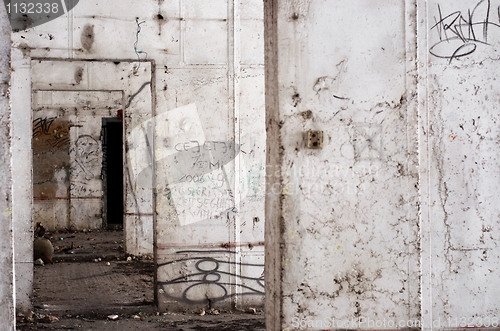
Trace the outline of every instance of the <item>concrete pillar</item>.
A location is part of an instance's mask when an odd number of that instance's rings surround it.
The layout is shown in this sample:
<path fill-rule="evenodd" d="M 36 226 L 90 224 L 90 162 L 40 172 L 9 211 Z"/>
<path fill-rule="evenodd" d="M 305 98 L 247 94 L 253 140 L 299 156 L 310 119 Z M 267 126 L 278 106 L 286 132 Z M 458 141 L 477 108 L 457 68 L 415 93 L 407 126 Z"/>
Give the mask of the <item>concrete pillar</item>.
<path fill-rule="evenodd" d="M 265 50 L 266 92 L 265 96 L 266 110 L 266 129 L 267 135 L 266 152 L 266 178 L 265 227 L 265 284 L 266 296 L 265 300 L 266 324 L 267 330 L 281 330 L 281 247 L 280 243 L 281 237 L 282 209 L 281 189 L 281 165 L 282 159 L 280 151 L 281 145 L 279 130 L 279 104 L 278 96 L 279 92 L 278 65 L 278 44 L 277 17 L 278 1 L 269 0 L 264 2 Z"/>
<path fill-rule="evenodd" d="M 376 4 L 372 1 L 266 1 L 266 88 L 267 134 L 266 265 L 266 320 L 268 330 L 381 329 L 407 328 L 406 321 L 419 320 L 419 254 L 417 146 L 416 83 L 413 74 L 415 70 L 415 4 L 411 1 L 391 0 Z M 324 138 L 315 145 L 309 142 L 308 134 Z"/>
<path fill-rule="evenodd" d="M 0 6 L 0 141 L 0 173 L 2 173 L 0 180 L 0 221 L 2 225 L 2 229 L 0 233 L 0 292 L 0 323 L 2 330 L 15 330 L 14 300 L 15 296 L 14 292 L 13 243 L 12 218 L 12 198 L 11 153 L 10 149 L 11 143 L 11 113 L 9 101 L 10 97 L 10 33 L 11 29 L 9 23 L 6 11 L 4 6 Z"/>
<path fill-rule="evenodd" d="M 32 129 L 31 110 L 31 100 L 30 57 L 24 56 L 20 48 L 12 48 L 12 64 L 13 70 L 11 76 L 11 102 L 13 114 L 12 121 L 12 134 L 13 138 L 11 147 L 12 153 L 12 164 L 16 166 L 12 168 L 12 180 L 13 184 L 12 195 L 13 208 L 12 213 L 14 237 L 15 267 L 16 310 L 23 312 L 31 310 L 32 306 L 31 298 L 33 286 L 33 234 L 32 209 L 33 194 L 32 187 L 32 161 L 31 138 Z"/>

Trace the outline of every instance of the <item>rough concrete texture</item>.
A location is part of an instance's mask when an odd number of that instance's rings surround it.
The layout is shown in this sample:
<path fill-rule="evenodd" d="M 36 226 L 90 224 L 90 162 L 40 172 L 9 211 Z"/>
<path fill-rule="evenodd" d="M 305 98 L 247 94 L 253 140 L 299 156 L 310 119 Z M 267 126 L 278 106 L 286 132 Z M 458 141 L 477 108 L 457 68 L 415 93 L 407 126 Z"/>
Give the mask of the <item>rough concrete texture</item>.
<path fill-rule="evenodd" d="M 29 239 L 32 218 L 42 222 L 50 229 L 95 229 L 106 223 L 101 176 L 103 155 L 100 120 L 123 110 L 124 122 L 125 249 L 132 254 L 153 254 L 153 238 L 156 237 L 160 267 L 158 273 L 160 306 L 164 309 L 175 306 L 183 310 L 219 303 L 228 307 L 258 306 L 263 304 L 265 143 L 263 51 L 263 4 L 258 1 L 235 2 L 224 0 L 207 3 L 196 1 L 143 1 L 125 0 L 119 5 L 94 1 L 81 1 L 68 13 L 45 24 L 12 34 L 18 76 L 14 106 L 20 116 L 15 125 L 20 137 L 16 147 L 34 167 L 32 183 L 29 167 L 22 167 L 14 174 L 21 189 L 16 192 L 18 201 L 30 205 L 34 193 L 33 218 L 29 212 L 19 213 L 16 240 L 22 242 Z M 19 260 L 26 264 L 19 290 L 26 304 L 30 285 L 27 254 L 22 253 Z M 200 259 L 220 262 L 220 273 L 216 275 L 212 265 L 207 266 L 208 278 L 196 268 Z M 165 285 L 169 285 L 179 297 L 161 299 Z M 177 268 L 181 268 L 184 281 L 180 282 Z M 193 284 L 195 290 L 182 294 Z"/>
<path fill-rule="evenodd" d="M 411 48 L 406 49 L 407 38 L 405 27 L 414 24 L 413 20 L 404 15 L 413 8 L 400 1 L 390 1 L 381 6 L 368 6 L 365 0 L 341 4 L 300 1 L 285 1 L 278 10 L 278 46 L 280 78 L 279 111 L 281 142 L 283 149 L 281 192 L 283 196 L 282 255 L 282 280 L 283 327 L 291 329 L 311 325 L 315 328 L 330 327 L 328 320 L 353 321 L 354 325 L 335 326 L 349 328 L 366 328 L 356 320 L 391 319 L 396 322 L 419 319 L 418 297 L 419 293 L 418 216 L 417 212 L 418 180 L 416 169 L 416 113 L 414 87 L 408 73 L 414 70 L 414 62 L 407 61 L 415 56 Z M 323 149 L 307 149 L 304 136 L 308 130 L 323 130 Z"/>
<path fill-rule="evenodd" d="M 279 5 L 277 13 L 278 35 L 278 80 L 273 83 L 282 87 L 279 92 L 279 112 L 274 119 L 279 125 L 282 182 L 274 188 L 282 197 L 282 224 L 274 230 L 280 232 L 282 248 L 280 277 L 274 279 L 281 284 L 282 321 L 281 328 L 297 329 L 304 328 L 318 329 L 330 327 L 354 329 L 371 327 L 357 320 L 391 319 L 397 322 L 419 319 L 418 235 L 416 149 L 415 95 L 410 92 L 416 88 L 406 74 L 414 69 L 414 63 L 406 60 L 416 55 L 406 47 L 405 27 L 415 23 L 404 14 L 413 10 L 402 1 L 386 1 L 383 6 L 367 6 L 367 2 L 341 3 L 306 1 L 285 1 Z M 323 131 L 323 149 L 308 149 L 304 141 L 308 130 Z M 348 320 L 352 325 L 330 325 L 332 319 L 343 322 Z"/>
<path fill-rule="evenodd" d="M 14 330 L 14 261 L 13 238 L 12 207 L 12 200 L 11 149 L 11 131 L 10 82 L 10 64 L 11 54 L 10 47 L 11 43 L 10 38 L 10 28 L 5 9 L 1 5 L 0 12 L 0 137 L 1 141 L 0 146 L 0 172 L 2 172 L 0 190 L 0 221 L 3 229 L 0 233 L 0 308 L 0 323 L 2 330 Z"/>
<path fill-rule="evenodd" d="M 496 241 L 499 211 L 494 196 L 498 181 L 498 89 L 495 83 L 498 48 L 497 4 L 490 1 L 465 1 L 458 5 L 451 1 L 414 2 L 387 1 L 382 4 L 366 1 L 346 4 L 314 1 L 286 1 L 269 5 L 266 20 L 272 34 L 266 54 L 278 71 L 268 68 L 272 82 L 266 88 L 270 95 L 280 86 L 277 113 L 271 96 L 267 125 L 271 133 L 279 123 L 279 142 L 270 137 L 268 146 L 280 151 L 283 160 L 277 162 L 283 176 L 275 189 L 282 199 L 268 199 L 267 221 L 275 223 L 266 228 L 275 253 L 280 242 L 282 254 L 269 254 L 268 267 L 279 266 L 279 275 L 267 280 L 272 295 L 267 302 L 278 309 L 268 312 L 268 320 L 276 323 L 275 329 L 390 328 L 421 327 L 427 329 L 498 326 L 498 274 L 500 262 Z M 323 131 L 323 149 L 308 149 L 304 138 L 309 130 Z"/>
<path fill-rule="evenodd" d="M 498 61 L 500 53 L 500 30 L 497 26 L 500 3 L 492 1 L 469 1 L 457 3 L 452 1 L 429 1 L 427 7 L 426 18 L 419 28 L 429 33 L 419 41 L 422 49 L 420 75 L 425 78 L 419 91 L 421 102 L 420 115 L 421 164 L 426 166 L 421 169 L 422 214 L 422 295 L 423 299 L 422 310 L 429 323 L 435 320 L 445 321 L 454 327 L 466 325 L 472 327 L 483 325 L 497 326 L 500 321 L 500 310 L 498 280 L 500 269 L 500 251 L 498 246 L 500 217 L 500 207 L 497 201 L 497 189 L 500 184 L 500 177 L 498 164 L 500 128 L 498 124 L 499 118 Z M 450 17 L 456 17 L 455 34 L 447 23 Z M 461 35 L 466 37 L 462 42 Z"/>
<path fill-rule="evenodd" d="M 31 240 L 32 163 L 33 103 L 40 93 L 46 119 L 61 115 L 56 134 L 69 130 L 69 158 L 56 160 L 57 171 L 38 169 L 40 198 L 74 198 L 74 206 L 52 201 L 37 209 L 48 223 L 92 227 L 100 222 L 99 177 L 76 158 L 93 154 L 76 146 L 81 133 L 97 140 L 98 118 L 103 114 L 91 104 L 100 105 L 101 97 L 74 111 L 65 103 L 60 109 L 52 103 L 63 89 L 65 102 L 75 93 L 122 93 L 126 163 L 125 196 L 125 250 L 137 253 L 154 252 L 158 264 L 156 293 L 160 310 L 258 306 L 264 302 L 263 279 L 267 279 L 268 329 L 360 329 L 421 327 L 425 330 L 461 327 L 498 326 L 498 275 L 500 260 L 497 246 L 500 209 L 495 201 L 498 184 L 498 99 L 497 80 L 499 3 L 490 0 L 442 1 L 389 0 L 382 2 L 363 0 L 352 2 L 305 0 L 265 1 L 267 29 L 263 29 L 262 1 L 120 1 L 120 5 L 90 0 L 80 2 L 71 12 L 47 24 L 13 34 L 12 106 L 14 113 L 14 219 L 18 307 L 29 307 L 31 255 L 29 247 Z M 311 130 L 322 132 L 322 148 L 307 148 L 306 138 Z M 85 182 L 92 194 L 58 195 L 75 184 Z M 264 54 L 266 58 L 266 115 L 264 119 Z M 264 277 L 264 222 L 266 235 L 266 269 Z M 67 116 L 79 122 L 73 131 Z M 264 53 L 262 40 L 264 30 L 268 41 Z"/>

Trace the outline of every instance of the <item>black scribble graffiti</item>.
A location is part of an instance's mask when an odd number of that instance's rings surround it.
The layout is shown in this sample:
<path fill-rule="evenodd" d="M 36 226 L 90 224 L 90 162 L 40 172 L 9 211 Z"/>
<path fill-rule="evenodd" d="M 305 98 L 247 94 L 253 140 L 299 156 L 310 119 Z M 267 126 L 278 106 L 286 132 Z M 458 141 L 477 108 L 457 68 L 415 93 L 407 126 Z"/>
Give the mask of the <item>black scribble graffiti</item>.
<path fill-rule="evenodd" d="M 221 270 L 223 265 L 229 266 L 237 264 L 233 262 L 221 260 L 211 257 L 204 256 L 202 257 L 191 257 L 179 259 L 158 265 L 159 273 L 161 273 L 160 269 L 183 262 L 194 263 L 194 270 L 190 270 L 182 275 L 164 282 L 159 282 L 158 285 L 164 289 L 164 294 L 170 298 L 179 302 L 183 302 L 189 304 L 212 304 L 236 296 L 247 296 L 251 295 L 262 296 L 265 294 L 263 273 L 264 265 L 258 264 L 238 263 L 238 266 L 243 266 L 253 268 L 257 268 L 261 275 L 256 277 L 241 275 Z M 184 250 L 175 252 L 178 254 L 195 254 L 226 253 L 237 254 L 233 251 L 228 251 L 216 250 L 210 251 Z M 246 283 L 235 284 L 222 281 L 223 277 L 230 279 L 238 278 Z M 238 286 L 242 293 L 229 293 L 232 286 Z M 179 284 L 179 291 L 167 291 L 178 286 Z"/>
<path fill-rule="evenodd" d="M 71 164 L 71 169 L 72 179 L 70 187 L 72 192 L 89 193 L 93 193 L 88 186 L 91 179 L 98 178 L 101 170 L 101 165 L 99 159 L 99 143 L 92 136 L 86 135 L 81 135 L 76 141 L 74 146 L 70 149 L 70 153 L 73 157 L 73 161 Z"/>
<path fill-rule="evenodd" d="M 37 137 L 41 135 L 48 135 L 50 132 L 50 127 L 56 118 L 56 117 L 49 118 L 45 117 L 43 118 L 38 118 L 34 120 L 33 121 L 33 138 Z"/>
<path fill-rule="evenodd" d="M 33 133 L 32 137 L 36 138 L 44 136 L 48 136 L 45 141 L 50 147 L 57 148 L 68 145 L 69 141 L 69 135 L 68 126 L 61 122 L 54 121 L 58 118 L 56 117 L 51 117 L 49 118 L 46 117 L 33 120 Z"/>
<path fill-rule="evenodd" d="M 439 58 L 449 59 L 449 64 L 454 59 L 466 56 L 474 53 L 479 45 L 492 45 L 488 39 L 488 35 L 491 29 L 500 28 L 500 6 L 498 6 L 492 11 L 490 0 L 481 0 L 471 12 L 470 8 L 465 15 L 460 11 L 456 11 L 444 16 L 440 7 L 438 4 L 439 17 L 435 18 L 435 23 L 430 29 L 437 31 L 439 41 L 432 46 L 429 51 L 433 55 Z M 492 21 L 493 15 L 496 15 L 496 21 Z"/>

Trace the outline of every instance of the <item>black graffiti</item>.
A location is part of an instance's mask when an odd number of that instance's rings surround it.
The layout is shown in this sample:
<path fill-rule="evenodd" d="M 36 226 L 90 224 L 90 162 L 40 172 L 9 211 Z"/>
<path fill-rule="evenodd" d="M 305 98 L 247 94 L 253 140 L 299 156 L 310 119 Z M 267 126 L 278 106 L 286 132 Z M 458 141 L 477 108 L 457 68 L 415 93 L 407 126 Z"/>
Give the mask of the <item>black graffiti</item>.
<path fill-rule="evenodd" d="M 49 118 L 45 117 L 43 118 L 38 118 L 34 120 L 33 121 L 33 138 L 34 138 L 41 135 L 48 135 L 50 132 L 50 127 L 56 118 L 56 117 Z"/>
<path fill-rule="evenodd" d="M 158 269 L 164 268 L 173 264 L 185 262 L 195 262 L 194 272 L 177 277 L 164 282 L 157 282 L 161 288 L 169 289 L 181 284 L 190 284 L 182 291 L 174 291 L 172 295 L 169 291 L 164 291 L 167 296 L 172 299 L 189 304 L 212 304 L 232 297 L 237 295 L 246 296 L 253 295 L 262 296 L 265 294 L 264 283 L 264 276 L 257 277 L 247 276 L 221 270 L 221 265 L 233 265 L 244 266 L 248 268 L 258 268 L 258 270 L 263 270 L 264 264 L 239 263 L 221 260 L 211 257 L 204 256 L 202 257 L 192 257 L 179 259 L 158 265 Z M 196 299 L 190 297 L 190 293 L 197 293 L 206 290 L 206 285 L 219 290 L 217 296 L 206 297 L 202 299 Z M 184 250 L 176 252 L 178 254 L 194 254 L 226 253 L 236 254 L 236 252 L 223 250 L 199 251 Z M 222 280 L 224 276 L 233 279 L 238 278 L 247 283 L 235 282 L 238 284 L 223 282 Z M 229 293 L 230 286 L 238 286 L 242 293 Z M 217 291 L 211 292 L 216 293 Z"/>
<path fill-rule="evenodd" d="M 46 141 L 51 147 L 56 148 L 60 147 L 69 143 L 69 133 L 68 128 L 61 124 L 58 125 L 53 122 L 58 118 L 56 117 L 41 117 L 33 120 L 33 133 L 32 137 L 35 138 L 43 136 L 50 136 Z"/>
<path fill-rule="evenodd" d="M 99 145 L 96 139 L 89 135 L 81 135 L 76 141 L 74 146 L 70 149 L 70 153 L 75 157 L 71 163 L 71 170 L 72 176 L 69 190 L 74 194 L 79 196 L 84 195 L 89 195 L 99 193 L 101 189 L 92 188 L 91 184 L 91 180 L 97 178 L 100 170 L 99 157 Z"/>
<path fill-rule="evenodd" d="M 443 17 L 440 5 L 438 5 L 439 17 L 435 19 L 436 23 L 430 28 L 438 32 L 439 41 L 429 48 L 430 53 L 436 57 L 449 59 L 450 64 L 453 59 L 463 57 L 474 53 L 479 45 L 489 45 L 488 36 L 490 29 L 495 28 L 500 28 L 500 6 L 496 7 L 495 13 L 497 18 L 496 23 L 491 20 L 493 16 L 491 13 L 492 9 L 490 0 L 480 0 L 471 12 L 469 9 L 466 15 L 460 11 L 456 11 Z"/>

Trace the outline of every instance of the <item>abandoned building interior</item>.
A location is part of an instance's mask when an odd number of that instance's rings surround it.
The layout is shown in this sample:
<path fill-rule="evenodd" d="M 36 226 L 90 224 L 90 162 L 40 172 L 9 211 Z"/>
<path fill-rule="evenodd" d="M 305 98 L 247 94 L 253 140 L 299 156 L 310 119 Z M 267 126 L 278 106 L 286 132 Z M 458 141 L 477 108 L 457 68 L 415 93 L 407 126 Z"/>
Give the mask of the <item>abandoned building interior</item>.
<path fill-rule="evenodd" d="M 61 15 L 39 25 L 26 20 L 20 28 L 8 18 L 9 6 L 0 10 L 1 197 L 0 290 L 2 330 L 14 330 L 16 312 L 32 309 L 34 224 L 40 221 L 49 231 L 72 230 L 123 229 L 124 251 L 134 256 L 154 255 L 154 297 L 159 311 L 182 311 L 207 307 L 233 308 L 264 307 L 267 330 L 382 329 L 459 329 L 465 327 L 498 327 L 500 322 L 500 207 L 497 190 L 500 185 L 500 90 L 498 86 L 500 45 L 500 0 L 388 0 L 384 1 L 282 0 L 145 0 L 95 1 L 63 0 Z"/>

